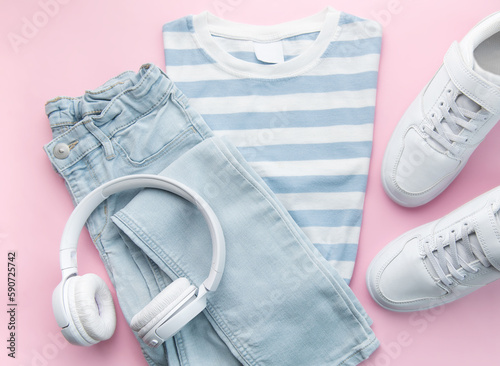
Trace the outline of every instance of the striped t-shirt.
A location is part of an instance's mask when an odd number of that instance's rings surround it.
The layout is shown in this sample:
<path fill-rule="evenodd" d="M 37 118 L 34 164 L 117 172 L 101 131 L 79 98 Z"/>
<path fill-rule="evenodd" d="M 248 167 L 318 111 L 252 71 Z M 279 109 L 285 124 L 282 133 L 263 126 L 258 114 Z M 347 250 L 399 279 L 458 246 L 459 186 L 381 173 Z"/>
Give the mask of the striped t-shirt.
<path fill-rule="evenodd" d="M 202 116 L 215 135 L 224 136 L 231 141 L 268 185 L 315 246 L 348 283 L 351 278 L 357 251 L 373 134 L 373 124 L 382 27 L 377 23 L 328 8 L 312 17 L 273 26 L 254 26 L 225 21 L 207 12 L 193 16 L 187 16 L 164 25 L 163 32 L 167 74 L 190 99 L 191 104 Z"/>

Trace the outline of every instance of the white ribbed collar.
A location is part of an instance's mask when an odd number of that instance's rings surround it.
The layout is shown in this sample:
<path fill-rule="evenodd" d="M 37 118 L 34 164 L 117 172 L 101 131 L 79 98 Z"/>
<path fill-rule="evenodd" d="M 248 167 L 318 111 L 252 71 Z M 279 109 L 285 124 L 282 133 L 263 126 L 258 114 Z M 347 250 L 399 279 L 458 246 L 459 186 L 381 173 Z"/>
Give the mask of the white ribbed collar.
<path fill-rule="evenodd" d="M 222 19 L 208 12 L 193 16 L 194 34 L 199 45 L 211 57 L 217 62 L 219 66 L 232 73 L 243 77 L 262 78 L 277 78 L 294 76 L 301 73 L 315 65 L 330 43 L 338 34 L 340 12 L 329 7 L 319 13 L 309 17 L 289 22 L 268 26 L 242 24 Z M 320 31 L 316 39 L 304 52 L 290 60 L 277 64 L 257 64 L 239 59 L 222 49 L 213 39 L 213 35 L 237 39 L 264 42 L 270 42 L 297 35 Z"/>

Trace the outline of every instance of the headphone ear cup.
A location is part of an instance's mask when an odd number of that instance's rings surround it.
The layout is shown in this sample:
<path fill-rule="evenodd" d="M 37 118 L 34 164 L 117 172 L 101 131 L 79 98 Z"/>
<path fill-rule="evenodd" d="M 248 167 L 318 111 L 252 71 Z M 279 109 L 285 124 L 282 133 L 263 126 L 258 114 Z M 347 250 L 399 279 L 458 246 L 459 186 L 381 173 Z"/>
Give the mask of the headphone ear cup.
<path fill-rule="evenodd" d="M 98 276 L 94 274 L 86 274 L 82 276 L 77 276 L 69 279 L 68 288 L 68 302 L 70 315 L 77 330 L 85 341 L 90 345 L 98 343 L 100 341 L 109 339 L 113 335 L 116 325 L 116 316 L 112 296 L 104 281 Z"/>
<path fill-rule="evenodd" d="M 155 297 L 151 302 L 132 318 L 130 326 L 135 331 L 136 331 L 141 338 L 150 330 L 170 311 L 172 310 L 175 305 L 189 294 L 193 293 L 196 289 L 196 287 L 191 285 L 189 281 L 185 278 L 179 278 L 174 281 Z"/>

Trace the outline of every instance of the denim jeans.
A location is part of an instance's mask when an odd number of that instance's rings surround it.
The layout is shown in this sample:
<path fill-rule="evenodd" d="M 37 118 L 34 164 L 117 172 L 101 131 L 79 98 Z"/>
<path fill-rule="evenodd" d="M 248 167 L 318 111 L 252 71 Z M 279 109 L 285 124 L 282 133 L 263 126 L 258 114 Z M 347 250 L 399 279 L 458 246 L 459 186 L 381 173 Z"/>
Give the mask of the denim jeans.
<path fill-rule="evenodd" d="M 221 222 L 227 246 L 225 271 L 217 291 L 208 295 L 207 308 L 175 336 L 156 349 L 150 348 L 138 338 L 146 360 L 151 365 L 271 365 L 275 366 L 356 365 L 370 355 L 379 345 L 370 327 L 371 321 L 346 283 L 314 247 L 270 190 L 230 143 L 214 136 L 201 117 L 189 104 L 187 99 L 158 67 L 147 63 L 138 73 L 126 72 L 79 98 L 59 97 L 47 102 L 46 109 L 55 139 L 44 147 L 54 167 L 63 178 L 76 205 L 95 188 L 112 179 L 129 174 L 149 173 L 171 177 L 191 187 L 209 203 Z M 185 277 L 198 286 L 208 275 L 212 248 L 208 228 L 200 212 L 190 203 L 175 195 L 152 189 L 126 191 L 112 196 L 92 213 L 87 226 L 117 293 L 119 303 L 127 322 L 176 277 Z M 56 147 L 65 146 L 68 152 L 61 155 Z"/>

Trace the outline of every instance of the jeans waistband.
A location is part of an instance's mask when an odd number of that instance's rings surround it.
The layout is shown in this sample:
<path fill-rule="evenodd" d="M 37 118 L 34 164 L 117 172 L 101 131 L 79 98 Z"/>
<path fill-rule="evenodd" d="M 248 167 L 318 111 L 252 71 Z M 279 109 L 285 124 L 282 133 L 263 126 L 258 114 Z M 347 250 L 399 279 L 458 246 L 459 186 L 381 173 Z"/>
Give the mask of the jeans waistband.
<path fill-rule="evenodd" d="M 99 146 L 103 146 L 107 159 L 111 160 L 115 157 L 111 139 L 115 133 L 131 125 L 142 116 L 148 114 L 171 94 L 175 94 L 180 103 L 187 104 L 187 99 L 161 69 L 151 64 L 145 64 L 140 68 L 139 72 L 127 71 L 108 81 L 97 89 L 86 91 L 84 95 L 76 98 L 61 96 L 47 102 L 45 108 L 52 130 L 54 139 L 44 147 L 56 169 L 60 172 L 71 166 Z"/>

